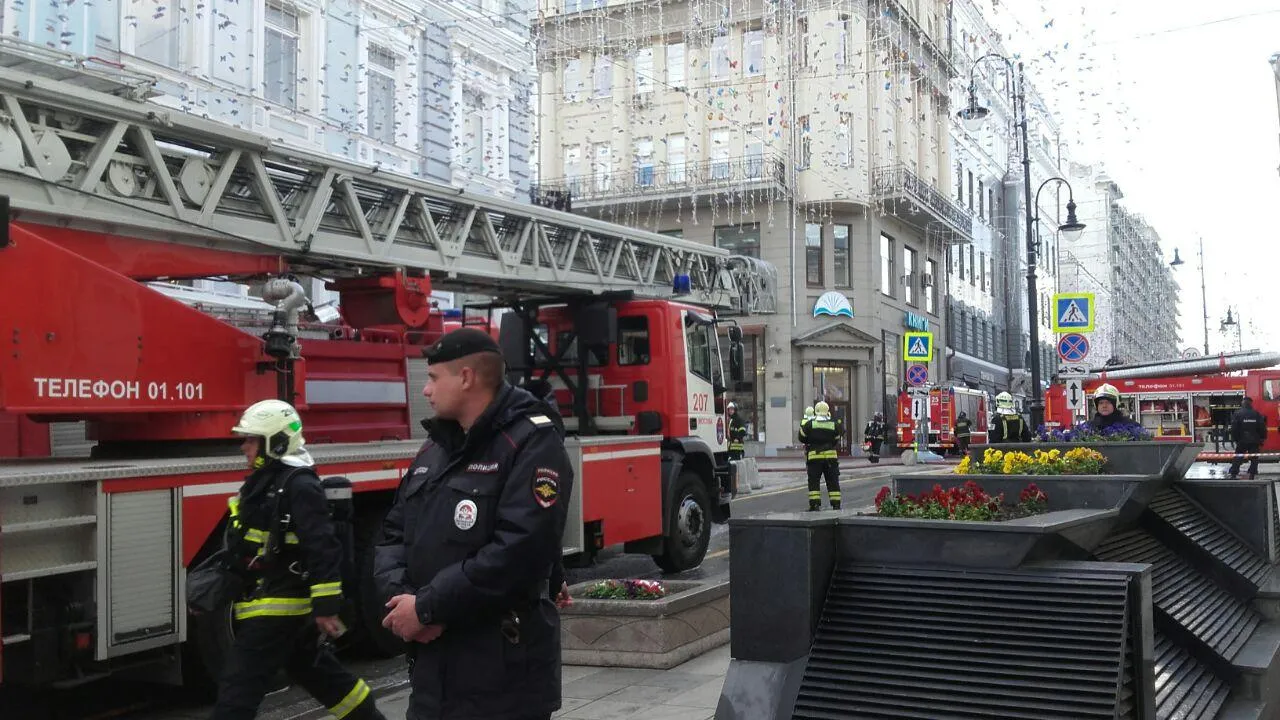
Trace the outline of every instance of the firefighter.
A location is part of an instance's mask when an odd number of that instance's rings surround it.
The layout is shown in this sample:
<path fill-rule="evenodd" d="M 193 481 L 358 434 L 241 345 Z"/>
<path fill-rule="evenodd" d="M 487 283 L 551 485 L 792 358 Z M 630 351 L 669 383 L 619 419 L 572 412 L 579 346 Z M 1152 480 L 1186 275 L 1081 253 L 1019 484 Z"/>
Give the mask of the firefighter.
<path fill-rule="evenodd" d="M 382 624 L 410 644 L 410 719 L 481 718 L 488 720 L 545 720 L 561 706 L 559 615 L 546 584 L 560 553 L 573 479 L 560 417 L 526 390 L 508 385 L 499 346 L 488 334 L 471 327 L 452 331 L 425 350 L 429 375 L 423 391 L 436 415 L 424 423 L 429 436 L 402 481 L 375 550 L 375 582 L 389 610 Z"/>
<path fill-rule="evenodd" d="M 736 404 L 731 402 L 727 406 L 727 412 L 729 416 L 728 433 L 728 451 L 730 460 L 741 460 L 745 453 L 745 442 L 748 432 L 747 427 L 738 414 Z"/>
<path fill-rule="evenodd" d="M 1236 445 L 1236 453 L 1228 474 L 1232 478 L 1238 477 L 1239 470 L 1245 459 L 1245 454 L 1251 454 L 1248 475 L 1248 479 L 1255 479 L 1258 469 L 1258 453 L 1267 436 L 1266 417 L 1253 408 L 1252 398 L 1244 397 L 1241 408 L 1234 413 L 1231 422 L 1231 436 Z"/>
<path fill-rule="evenodd" d="M 1031 434 L 1026 422 L 1015 409 L 1013 397 L 1007 392 L 1001 392 L 996 399 L 996 413 L 989 431 L 989 440 L 991 444 L 1026 442 L 1031 442 Z"/>
<path fill-rule="evenodd" d="M 252 470 L 236 496 L 231 498 L 226 542 L 253 588 L 231 606 L 235 623 L 234 640 L 220 683 L 212 720 L 252 720 L 280 668 L 338 718 L 353 720 L 383 720 L 368 686 L 339 663 L 321 637 L 337 637 L 345 631 L 341 622 L 343 547 L 331 521 L 325 493 L 305 445 L 299 415 L 289 403 L 269 399 L 249 406 L 231 432 L 243 437 L 241 447 Z"/>
<path fill-rule="evenodd" d="M 882 413 L 877 412 L 866 426 L 864 430 L 870 462 L 873 464 L 878 464 L 882 447 L 886 434 L 886 429 L 883 421 L 883 417 Z"/>
<path fill-rule="evenodd" d="M 1096 388 L 1092 396 L 1095 406 L 1095 414 L 1089 423 L 1094 430 L 1101 431 L 1116 426 L 1128 425 L 1132 423 L 1119 406 L 1120 394 L 1117 388 L 1107 382 Z"/>
<path fill-rule="evenodd" d="M 825 476 L 829 501 L 833 510 L 841 510 L 841 495 L 839 481 L 839 466 L 836 449 L 842 432 L 841 422 L 831 418 L 828 403 L 821 401 L 814 405 L 815 416 L 801 424 L 801 436 L 806 445 L 806 467 L 808 475 L 808 487 L 809 511 L 818 511 L 821 506 L 820 482 Z"/>
<path fill-rule="evenodd" d="M 959 453 L 962 457 L 967 454 L 972 434 L 972 423 L 969 419 L 966 412 L 961 411 L 954 423 L 954 432 L 956 440 L 956 446 Z"/>

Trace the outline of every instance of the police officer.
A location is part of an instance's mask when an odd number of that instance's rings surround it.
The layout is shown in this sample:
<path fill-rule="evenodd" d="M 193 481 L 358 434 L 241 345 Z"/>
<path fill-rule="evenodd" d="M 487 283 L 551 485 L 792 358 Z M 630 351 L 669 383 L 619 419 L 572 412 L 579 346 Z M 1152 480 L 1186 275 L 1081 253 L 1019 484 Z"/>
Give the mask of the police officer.
<path fill-rule="evenodd" d="M 839 466 L 836 449 L 843 430 L 840 421 L 831 418 L 828 404 L 823 400 L 814 405 L 815 417 L 801 423 L 801 436 L 806 445 L 806 467 L 808 475 L 808 489 L 809 511 L 818 511 L 821 506 L 820 482 L 825 476 L 829 501 L 833 510 L 841 510 L 841 495 L 839 481 Z"/>
<path fill-rule="evenodd" d="M 728 434 L 728 452 L 730 461 L 741 460 L 745 453 L 745 442 L 747 435 L 747 427 L 736 411 L 736 404 L 731 402 L 727 406 L 727 412 L 729 417 Z"/>
<path fill-rule="evenodd" d="M 1230 467 L 1229 477 L 1236 478 L 1245 459 L 1244 454 L 1251 454 L 1248 476 L 1249 480 L 1255 478 L 1258 470 L 1258 453 L 1267 435 L 1266 418 L 1253 407 L 1252 399 L 1244 396 L 1241 408 L 1234 413 L 1231 422 L 1231 436 L 1236 445 L 1236 455 Z"/>
<path fill-rule="evenodd" d="M 249 592 L 231 606 L 235 623 L 234 641 L 220 683 L 212 720 L 252 720 L 276 673 L 283 667 L 291 679 L 329 709 L 333 716 L 350 720 L 384 720 L 366 683 L 341 666 L 320 636 L 338 637 L 344 629 L 338 617 L 341 606 L 343 548 L 331 522 L 325 493 L 305 445 L 299 415 L 289 403 L 268 399 L 247 408 L 232 432 L 243 437 L 241 448 L 252 470 L 236 496 L 229 500 L 230 513 L 226 541 L 242 572 L 251 580 Z"/>
<path fill-rule="evenodd" d="M 461 719 L 530 720 L 547 718 L 561 706 L 559 615 L 548 594 L 547 579 L 559 555 L 573 477 L 558 415 L 527 391 L 507 384 L 499 347 L 489 335 L 472 327 L 449 332 L 424 352 L 429 364 L 424 394 L 437 415 L 424 423 L 429 436 L 402 481 L 375 551 L 375 580 L 389 611 L 382 623 L 409 644 L 411 685 L 409 720 Z"/>
<path fill-rule="evenodd" d="M 954 432 L 956 439 L 957 450 L 961 456 L 967 455 L 972 433 L 972 423 L 969 419 L 966 412 L 961 411 L 954 423 Z"/>
<path fill-rule="evenodd" d="M 886 428 L 883 422 L 883 417 L 882 413 L 877 412 L 864 428 L 864 434 L 867 443 L 870 462 L 873 464 L 878 464 L 883 443 L 886 436 Z"/>
<path fill-rule="evenodd" d="M 1026 422 L 1015 409 L 1013 397 L 1007 392 L 1001 392 L 996 399 L 996 413 L 989 431 L 989 442 L 993 444 L 1026 442 L 1031 442 L 1031 434 Z"/>

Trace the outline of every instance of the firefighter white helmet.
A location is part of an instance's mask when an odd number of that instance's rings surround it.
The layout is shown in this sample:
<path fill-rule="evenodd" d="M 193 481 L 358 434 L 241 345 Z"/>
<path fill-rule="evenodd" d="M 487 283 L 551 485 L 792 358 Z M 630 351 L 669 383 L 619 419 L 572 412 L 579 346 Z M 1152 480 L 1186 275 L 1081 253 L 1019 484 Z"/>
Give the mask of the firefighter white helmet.
<path fill-rule="evenodd" d="M 263 439 L 261 454 L 273 459 L 278 459 L 301 450 L 304 444 L 301 420 L 295 408 L 288 403 L 275 399 L 257 402 L 246 409 L 238 422 L 232 429 L 232 433 L 244 436 L 255 436 Z"/>
<path fill-rule="evenodd" d="M 805 419 L 812 419 L 815 415 L 814 406 L 808 406 L 804 408 L 803 417 Z"/>
<path fill-rule="evenodd" d="M 1093 397 L 1095 403 L 1099 400 L 1105 399 L 1109 400 L 1114 406 L 1118 406 L 1120 398 L 1120 394 L 1117 388 L 1110 384 L 1104 383 L 1094 390 Z"/>
<path fill-rule="evenodd" d="M 816 415 L 818 416 L 829 417 L 830 413 L 829 405 L 824 401 L 820 401 L 815 404 L 814 409 Z"/>
<path fill-rule="evenodd" d="M 1013 413 L 1015 409 L 1014 404 L 1014 400 L 1011 394 L 1007 392 L 1000 392 L 996 398 L 996 407 L 998 413 L 1008 414 Z"/>

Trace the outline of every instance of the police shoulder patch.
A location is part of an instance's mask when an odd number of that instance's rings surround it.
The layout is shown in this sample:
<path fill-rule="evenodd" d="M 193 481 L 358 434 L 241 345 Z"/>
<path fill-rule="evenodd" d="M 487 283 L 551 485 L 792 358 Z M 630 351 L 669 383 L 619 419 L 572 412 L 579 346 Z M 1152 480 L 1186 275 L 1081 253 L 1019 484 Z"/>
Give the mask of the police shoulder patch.
<path fill-rule="evenodd" d="M 550 508 L 555 505 L 558 499 L 558 472 L 548 468 L 537 468 L 534 474 L 532 488 L 534 498 L 538 505 L 545 509 Z"/>

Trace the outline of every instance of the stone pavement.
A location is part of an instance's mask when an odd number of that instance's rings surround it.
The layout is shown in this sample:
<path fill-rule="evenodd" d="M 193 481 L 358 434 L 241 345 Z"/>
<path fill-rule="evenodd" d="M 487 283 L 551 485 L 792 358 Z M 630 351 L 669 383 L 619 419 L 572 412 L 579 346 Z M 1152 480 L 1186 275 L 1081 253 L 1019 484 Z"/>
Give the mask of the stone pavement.
<path fill-rule="evenodd" d="M 668 670 L 566 666 L 562 670 L 562 710 L 553 716 L 565 720 L 623 720 L 631 718 L 649 720 L 709 720 L 713 718 L 730 660 L 730 646 L 726 644 Z M 389 720 L 401 720 L 407 713 L 409 693 L 406 688 L 378 698 L 379 707 Z"/>

